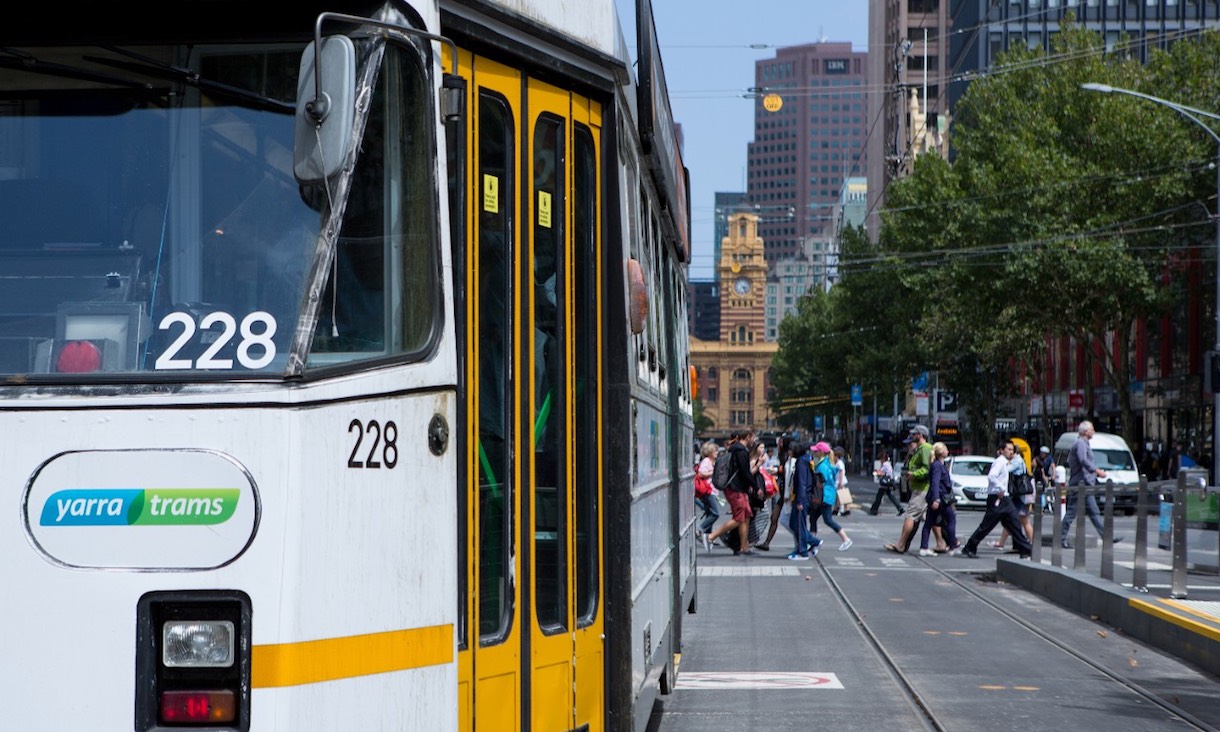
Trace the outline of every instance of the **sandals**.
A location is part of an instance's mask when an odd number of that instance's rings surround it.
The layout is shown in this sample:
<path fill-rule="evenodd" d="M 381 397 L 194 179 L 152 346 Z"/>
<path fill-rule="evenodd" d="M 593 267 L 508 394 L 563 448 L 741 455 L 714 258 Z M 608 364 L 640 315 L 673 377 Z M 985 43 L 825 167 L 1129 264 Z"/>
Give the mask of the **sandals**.
<path fill-rule="evenodd" d="M 900 548 L 894 544 L 885 544 L 884 547 L 887 551 L 900 554 L 905 554 L 907 551 Z"/>

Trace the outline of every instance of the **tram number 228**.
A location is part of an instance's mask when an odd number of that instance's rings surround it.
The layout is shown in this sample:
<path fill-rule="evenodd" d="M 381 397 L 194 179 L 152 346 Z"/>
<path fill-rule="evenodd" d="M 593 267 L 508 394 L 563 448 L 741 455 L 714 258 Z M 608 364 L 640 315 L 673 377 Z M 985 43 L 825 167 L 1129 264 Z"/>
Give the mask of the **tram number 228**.
<path fill-rule="evenodd" d="M 397 445 L 398 429 L 396 423 L 391 420 L 383 424 L 374 419 L 363 423 L 360 419 L 352 419 L 348 427 L 348 433 L 354 436 L 354 443 L 348 459 L 347 466 L 353 469 L 394 469 L 398 460 L 398 450 Z M 369 444 L 365 446 L 366 439 Z"/>

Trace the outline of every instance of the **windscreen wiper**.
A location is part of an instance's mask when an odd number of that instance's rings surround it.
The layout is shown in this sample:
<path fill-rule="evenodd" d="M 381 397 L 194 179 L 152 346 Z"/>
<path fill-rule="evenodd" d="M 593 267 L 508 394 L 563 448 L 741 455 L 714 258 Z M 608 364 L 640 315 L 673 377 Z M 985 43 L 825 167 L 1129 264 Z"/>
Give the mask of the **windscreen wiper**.
<path fill-rule="evenodd" d="M 138 89 L 149 91 L 154 88 L 151 84 L 115 75 L 52 62 L 46 62 L 27 52 L 14 48 L 2 47 L 0 51 L 0 68 L 16 70 L 39 74 Z"/>
<path fill-rule="evenodd" d="M 297 105 L 268 97 L 249 90 L 214 81 L 204 78 L 197 72 L 188 68 L 172 64 L 124 49 L 115 47 L 102 47 L 107 51 L 133 59 L 134 62 L 127 62 L 117 59 L 93 56 L 85 56 L 87 60 L 141 74 L 183 83 L 219 96 L 224 96 L 244 102 L 250 107 L 285 114 L 294 114 Z"/>

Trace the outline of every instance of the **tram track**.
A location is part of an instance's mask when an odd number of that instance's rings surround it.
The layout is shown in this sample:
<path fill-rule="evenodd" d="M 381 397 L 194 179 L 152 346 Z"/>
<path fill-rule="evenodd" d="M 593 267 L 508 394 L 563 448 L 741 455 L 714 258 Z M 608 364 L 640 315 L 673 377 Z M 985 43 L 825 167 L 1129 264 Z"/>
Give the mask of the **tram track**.
<path fill-rule="evenodd" d="M 950 583 L 1006 618 L 1018 624 L 1045 642 L 1133 693 L 1145 701 L 1176 717 L 1189 728 L 1210 732 L 1220 732 L 1218 728 L 1211 725 L 1125 676 L 1113 671 L 1063 642 L 1037 625 L 1028 621 L 955 576 L 923 558 L 912 557 Z M 951 729 L 903 669 L 880 637 L 836 580 L 827 565 L 817 561 L 818 570 L 833 594 L 855 623 L 858 630 L 902 690 L 926 729 L 938 732 L 947 732 Z M 971 572 L 971 577 L 979 576 Z"/>

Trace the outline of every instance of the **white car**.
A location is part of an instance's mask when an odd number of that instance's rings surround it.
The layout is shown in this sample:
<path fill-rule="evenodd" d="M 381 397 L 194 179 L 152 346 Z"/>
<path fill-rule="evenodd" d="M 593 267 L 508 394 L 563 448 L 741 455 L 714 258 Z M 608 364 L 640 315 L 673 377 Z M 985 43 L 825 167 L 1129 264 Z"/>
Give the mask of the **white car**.
<path fill-rule="evenodd" d="M 985 507 L 988 487 L 987 475 L 995 458 L 976 455 L 959 455 L 949 457 L 945 460 L 952 483 L 952 489 L 957 498 L 957 508 Z"/>

